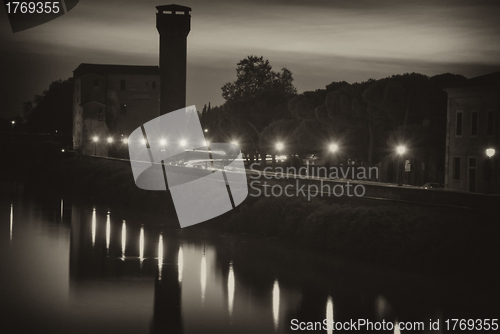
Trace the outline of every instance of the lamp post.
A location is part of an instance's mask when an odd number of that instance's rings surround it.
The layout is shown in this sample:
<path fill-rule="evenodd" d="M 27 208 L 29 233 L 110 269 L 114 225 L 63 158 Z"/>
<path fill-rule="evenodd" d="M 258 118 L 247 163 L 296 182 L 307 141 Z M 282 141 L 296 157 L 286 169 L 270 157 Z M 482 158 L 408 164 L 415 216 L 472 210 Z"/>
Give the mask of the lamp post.
<path fill-rule="evenodd" d="M 12 123 L 12 133 L 14 130 L 15 120 L 12 120 L 11 125 Z"/>
<path fill-rule="evenodd" d="M 328 148 L 329 156 L 328 154 L 328 159 L 325 163 L 326 170 L 326 174 L 325 177 L 329 178 L 329 173 L 331 166 L 332 162 L 333 164 L 335 160 L 334 159 L 335 154 L 339 149 L 339 147 L 337 143 L 332 142 L 332 143 L 329 144 Z"/>
<path fill-rule="evenodd" d="M 276 144 L 276 148 L 278 152 L 279 155 L 281 155 L 281 151 L 283 150 L 284 146 L 285 145 L 281 142 L 277 142 Z M 274 155 L 273 158 L 273 162 L 272 160 L 273 166 L 273 170 L 275 169 L 276 165 L 276 159 Z"/>
<path fill-rule="evenodd" d="M 494 148 L 487 148 L 485 152 L 487 157 L 488 157 L 489 161 L 490 171 L 489 169 L 490 175 L 488 185 L 488 193 L 491 193 L 491 185 L 493 182 L 495 178 L 495 171 L 493 167 L 493 160 L 492 158 L 495 154 L 496 153 Z"/>
<path fill-rule="evenodd" d="M 93 139 L 95 149 L 94 152 L 94 156 L 96 156 L 96 146 L 99 139 L 97 136 L 94 136 Z"/>
<path fill-rule="evenodd" d="M 401 168 L 401 164 L 402 158 L 404 154 L 406 151 L 406 147 L 401 145 L 399 145 L 396 149 L 397 153 L 399 154 L 398 167 L 397 180 L 398 178 L 398 186 L 402 186 Z"/>

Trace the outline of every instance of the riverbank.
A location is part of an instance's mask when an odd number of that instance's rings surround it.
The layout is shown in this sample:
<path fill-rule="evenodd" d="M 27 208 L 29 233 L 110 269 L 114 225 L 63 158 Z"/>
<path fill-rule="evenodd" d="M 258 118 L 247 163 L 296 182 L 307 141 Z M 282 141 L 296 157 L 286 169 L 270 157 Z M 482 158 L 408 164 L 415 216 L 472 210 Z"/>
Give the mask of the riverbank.
<path fill-rule="evenodd" d="M 349 258 L 411 271 L 445 274 L 475 275 L 479 272 L 485 275 L 492 275 L 498 268 L 499 247 L 496 240 L 499 230 L 490 211 L 466 210 L 355 199 L 335 199 L 307 201 L 303 198 L 248 198 L 238 208 L 216 218 L 190 228 L 208 228 L 230 233 L 248 233 L 281 240 L 297 246 L 325 250 L 343 258 Z M 27 191 L 45 194 L 58 194 L 77 199 L 90 200 L 100 204 L 160 215 L 172 216 L 175 227 L 177 222 L 174 206 L 167 191 L 145 191 L 135 187 L 129 163 L 85 157 L 52 160 L 38 160 L 31 165 L 25 177 Z"/>

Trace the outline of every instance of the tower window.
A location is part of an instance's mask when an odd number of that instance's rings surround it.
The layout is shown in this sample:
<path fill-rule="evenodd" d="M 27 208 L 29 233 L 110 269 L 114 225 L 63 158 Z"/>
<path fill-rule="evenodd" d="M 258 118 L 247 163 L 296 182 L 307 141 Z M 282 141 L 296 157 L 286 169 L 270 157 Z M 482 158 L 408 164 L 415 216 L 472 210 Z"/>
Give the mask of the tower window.
<path fill-rule="evenodd" d="M 126 88 L 126 81 L 124 80 L 120 80 L 120 88 L 121 90 L 125 90 Z"/>
<path fill-rule="evenodd" d="M 456 136 L 462 136 L 463 118 L 463 112 L 461 111 L 457 111 L 456 118 Z"/>

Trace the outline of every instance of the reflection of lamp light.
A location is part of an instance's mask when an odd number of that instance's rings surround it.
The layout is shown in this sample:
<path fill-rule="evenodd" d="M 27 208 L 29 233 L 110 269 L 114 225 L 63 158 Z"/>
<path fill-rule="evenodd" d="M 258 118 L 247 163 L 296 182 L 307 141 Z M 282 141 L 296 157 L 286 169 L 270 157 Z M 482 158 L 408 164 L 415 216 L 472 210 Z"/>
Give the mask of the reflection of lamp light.
<path fill-rule="evenodd" d="M 163 259 L 163 238 L 161 232 L 159 237 L 158 252 L 158 264 L 159 276 L 159 280 L 161 280 L 162 273 Z"/>
<path fill-rule="evenodd" d="M 207 277 L 207 272 L 206 259 L 205 254 L 203 254 L 201 264 L 201 278 L 200 276 L 201 284 L 201 291 L 202 305 L 203 305 L 205 298 L 206 289 Z"/>
<path fill-rule="evenodd" d="M 232 262 L 231 261 L 229 265 L 228 284 L 228 309 L 230 317 L 232 316 L 233 311 L 233 307 L 235 288 L 235 282 Z"/>
<path fill-rule="evenodd" d="M 140 246 L 139 253 L 140 266 L 142 270 L 142 264 L 144 260 L 144 227 L 142 226 L 141 225 L 139 245 Z"/>
<path fill-rule="evenodd" d="M 279 318 L 280 298 L 280 290 L 278 280 L 275 280 L 272 293 L 273 295 L 273 312 L 274 324 L 275 332 L 278 328 L 279 322 Z"/>
<path fill-rule="evenodd" d="M 126 260 L 125 259 L 126 245 L 126 224 L 125 220 L 123 220 L 122 227 L 122 234 L 121 238 L 122 246 L 122 261 Z"/>
<path fill-rule="evenodd" d="M 92 215 L 92 245 L 94 248 L 96 236 L 96 211 L 94 207 Z"/>
<path fill-rule="evenodd" d="M 178 279 L 179 283 L 182 283 L 183 267 L 183 252 L 182 245 L 179 246 L 178 261 Z"/>
<path fill-rule="evenodd" d="M 487 148 L 489 149 L 486 149 L 486 155 L 490 158 L 494 156 L 495 154 L 495 149 L 491 148 Z"/>
<path fill-rule="evenodd" d="M 333 301 L 331 296 L 329 296 L 327 301 L 326 312 L 326 319 L 327 319 L 329 324 L 332 324 L 334 319 L 333 316 L 334 316 L 334 312 Z M 332 334 L 332 326 L 329 326 L 328 330 L 327 331 L 328 334 Z"/>
<path fill-rule="evenodd" d="M 106 248 L 108 253 L 109 253 L 110 239 L 110 215 L 109 211 L 107 215 L 106 228 Z"/>
<path fill-rule="evenodd" d="M 239 145 L 238 141 L 232 141 L 231 144 L 238 146 Z"/>

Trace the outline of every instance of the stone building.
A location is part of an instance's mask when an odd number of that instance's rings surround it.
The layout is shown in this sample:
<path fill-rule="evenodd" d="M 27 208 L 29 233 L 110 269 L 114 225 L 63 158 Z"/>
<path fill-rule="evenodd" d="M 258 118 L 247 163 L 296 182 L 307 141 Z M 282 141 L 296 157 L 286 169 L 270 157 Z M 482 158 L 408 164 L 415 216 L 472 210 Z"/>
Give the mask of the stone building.
<path fill-rule="evenodd" d="M 73 148 L 79 154 L 105 156 L 124 156 L 128 151 L 126 146 L 128 135 L 138 127 L 159 115 L 160 81 L 160 74 L 158 66 L 139 66 L 88 64 L 82 63 L 74 70 L 73 115 Z"/>
<path fill-rule="evenodd" d="M 446 89 L 448 97 L 447 132 L 445 166 L 445 186 L 449 189 L 485 193 L 500 193 L 500 168 L 499 164 L 500 134 L 500 72 L 489 74 L 469 79 L 461 86 Z"/>

